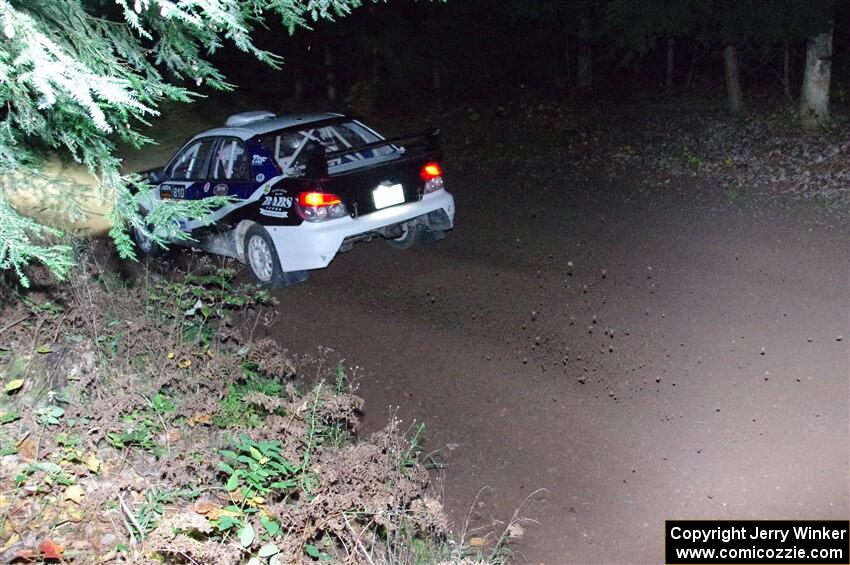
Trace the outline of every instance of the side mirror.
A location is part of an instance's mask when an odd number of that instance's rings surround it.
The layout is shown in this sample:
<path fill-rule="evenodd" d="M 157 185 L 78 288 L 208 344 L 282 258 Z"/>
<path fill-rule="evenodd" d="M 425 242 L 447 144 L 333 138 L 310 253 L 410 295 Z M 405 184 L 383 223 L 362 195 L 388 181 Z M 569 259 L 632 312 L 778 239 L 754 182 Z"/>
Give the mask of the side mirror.
<path fill-rule="evenodd" d="M 159 167 L 145 171 L 142 173 L 145 178 L 146 182 L 152 185 L 158 184 L 164 180 L 165 180 L 164 167 Z"/>

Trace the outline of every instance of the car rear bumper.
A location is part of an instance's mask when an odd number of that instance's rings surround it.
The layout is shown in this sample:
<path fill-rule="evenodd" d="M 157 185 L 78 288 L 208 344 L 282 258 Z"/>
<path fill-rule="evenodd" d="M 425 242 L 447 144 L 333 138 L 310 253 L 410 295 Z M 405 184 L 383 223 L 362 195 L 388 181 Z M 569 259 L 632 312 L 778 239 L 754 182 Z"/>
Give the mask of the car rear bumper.
<path fill-rule="evenodd" d="M 304 222 L 297 226 L 266 226 L 267 230 L 273 238 L 283 270 L 294 271 L 325 268 L 337 253 L 345 240 L 375 232 L 392 225 L 409 221 L 442 209 L 448 219 L 451 228 L 454 220 L 455 208 L 453 196 L 444 189 L 438 192 L 426 195 L 419 201 L 391 207 L 356 218 L 348 217 L 317 223 Z"/>

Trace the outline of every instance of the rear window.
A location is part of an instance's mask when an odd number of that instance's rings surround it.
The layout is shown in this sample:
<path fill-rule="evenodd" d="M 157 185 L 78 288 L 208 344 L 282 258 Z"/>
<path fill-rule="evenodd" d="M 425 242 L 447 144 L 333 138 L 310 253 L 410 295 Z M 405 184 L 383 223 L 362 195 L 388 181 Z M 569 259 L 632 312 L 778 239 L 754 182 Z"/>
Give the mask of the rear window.
<path fill-rule="evenodd" d="M 288 130 L 262 136 L 260 140 L 284 172 L 297 174 L 302 171 L 305 164 L 300 158 L 302 150 L 309 141 L 321 144 L 328 153 L 341 150 L 354 149 L 383 139 L 360 123 L 352 120 L 320 125 L 320 127 L 308 127 L 298 130 Z M 385 156 L 397 151 L 391 144 L 345 155 L 328 161 L 329 168 L 337 167 L 376 157 Z"/>

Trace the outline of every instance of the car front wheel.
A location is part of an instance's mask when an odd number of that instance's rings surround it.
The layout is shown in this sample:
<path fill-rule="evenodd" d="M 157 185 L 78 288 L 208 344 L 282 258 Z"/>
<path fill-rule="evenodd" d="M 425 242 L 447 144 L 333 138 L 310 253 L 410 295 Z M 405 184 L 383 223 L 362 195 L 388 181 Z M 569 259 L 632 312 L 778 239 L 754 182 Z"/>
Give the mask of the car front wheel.
<path fill-rule="evenodd" d="M 159 256 L 163 254 L 165 250 L 146 233 L 134 226 L 132 226 L 130 231 L 133 239 L 142 256 L 144 257 L 151 258 Z M 152 228 L 147 225 L 148 230 Z"/>

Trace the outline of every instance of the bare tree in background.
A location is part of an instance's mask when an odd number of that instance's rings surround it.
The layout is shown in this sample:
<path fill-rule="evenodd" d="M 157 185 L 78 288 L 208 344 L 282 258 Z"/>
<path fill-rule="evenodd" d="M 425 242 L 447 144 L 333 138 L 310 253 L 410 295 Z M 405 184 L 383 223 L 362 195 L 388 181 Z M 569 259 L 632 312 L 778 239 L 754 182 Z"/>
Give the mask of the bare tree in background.
<path fill-rule="evenodd" d="M 828 32 L 820 33 L 812 37 L 808 40 L 805 66 L 800 103 L 800 116 L 803 127 L 810 130 L 815 130 L 829 123 L 829 96 L 831 77 L 831 64 L 833 32 L 831 27 Z"/>
<path fill-rule="evenodd" d="M 729 44 L 724 49 L 724 59 L 726 83 L 729 107 L 731 113 L 736 115 L 744 113 L 743 99 L 740 81 L 737 51 L 734 44 Z"/>
<path fill-rule="evenodd" d="M 672 36 L 667 39 L 666 77 L 666 91 L 668 95 L 673 93 L 674 88 L 675 58 L 675 40 Z"/>

